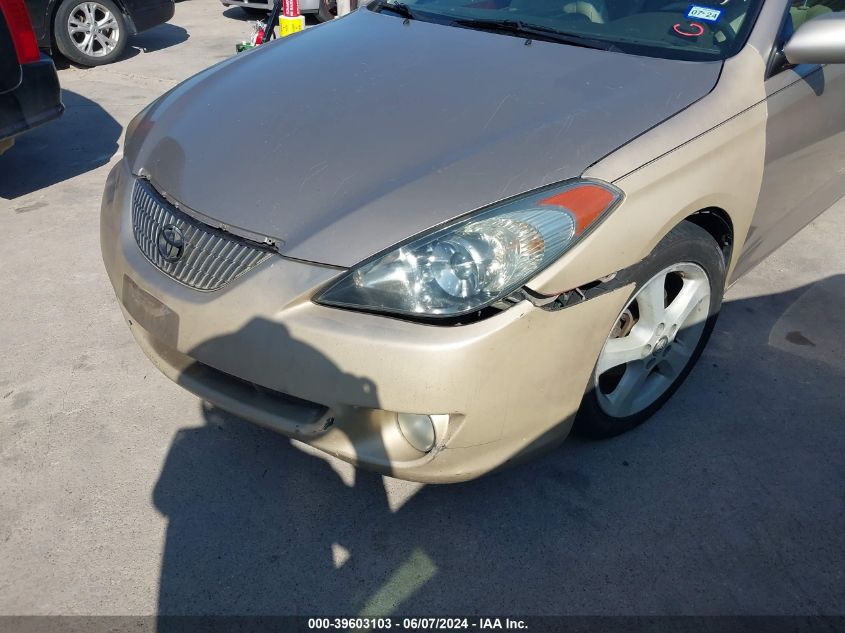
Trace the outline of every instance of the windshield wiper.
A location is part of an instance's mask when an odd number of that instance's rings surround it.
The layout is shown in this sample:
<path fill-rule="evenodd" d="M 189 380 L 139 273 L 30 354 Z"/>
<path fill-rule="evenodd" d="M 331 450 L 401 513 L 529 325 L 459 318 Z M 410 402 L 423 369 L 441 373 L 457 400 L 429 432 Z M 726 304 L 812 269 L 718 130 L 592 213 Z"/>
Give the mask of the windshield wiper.
<path fill-rule="evenodd" d="M 575 34 L 561 32 L 549 27 L 525 23 L 518 20 L 500 20 L 466 19 L 462 18 L 454 20 L 455 25 L 476 29 L 510 34 L 530 39 L 534 39 L 561 43 L 588 48 L 611 51 L 620 51 L 617 46 L 609 42 L 585 37 Z"/>
<path fill-rule="evenodd" d="M 414 19 L 414 15 L 406 3 L 400 1 L 386 0 L 378 0 L 376 7 L 381 13 L 381 10 L 388 10 L 401 16 L 407 19 Z"/>

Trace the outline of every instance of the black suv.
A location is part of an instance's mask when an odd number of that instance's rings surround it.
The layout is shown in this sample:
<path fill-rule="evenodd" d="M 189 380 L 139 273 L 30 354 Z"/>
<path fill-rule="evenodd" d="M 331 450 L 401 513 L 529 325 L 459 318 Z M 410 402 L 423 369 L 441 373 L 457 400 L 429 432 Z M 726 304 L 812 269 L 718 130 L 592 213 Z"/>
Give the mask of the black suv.
<path fill-rule="evenodd" d="M 13 144 L 14 137 L 27 130 L 60 116 L 63 111 L 58 77 L 52 60 L 40 52 L 23 0 L 0 0 L 0 155 Z"/>
<path fill-rule="evenodd" d="M 174 0 L 25 0 L 41 48 L 50 49 L 54 46 L 67 58 L 80 65 L 91 66 L 106 64 L 116 60 L 124 50 L 128 36 L 167 22 L 174 14 Z"/>

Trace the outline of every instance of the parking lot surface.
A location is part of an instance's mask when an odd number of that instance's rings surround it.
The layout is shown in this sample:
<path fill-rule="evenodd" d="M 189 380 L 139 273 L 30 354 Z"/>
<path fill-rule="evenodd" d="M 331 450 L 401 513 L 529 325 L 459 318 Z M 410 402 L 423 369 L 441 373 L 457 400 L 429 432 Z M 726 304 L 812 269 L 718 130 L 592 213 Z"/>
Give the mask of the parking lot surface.
<path fill-rule="evenodd" d="M 62 68 L 59 74 L 67 111 L 62 119 L 21 138 L 0 160 L 0 424 L 0 614 L 526 614 L 844 614 L 845 602 L 845 205 L 841 201 L 730 290 L 711 344 L 683 387 L 654 419 L 634 432 L 604 443 L 576 439 L 530 462 L 464 485 L 424 486 L 376 476 L 313 453 L 202 402 L 161 376 L 143 355 L 125 326 L 99 256 L 99 202 L 107 172 L 120 157 L 123 130 L 137 110 L 181 80 L 229 55 L 250 30 L 240 11 L 202 0 L 181 1 L 172 22 L 134 38 L 125 60 L 99 69 Z"/>

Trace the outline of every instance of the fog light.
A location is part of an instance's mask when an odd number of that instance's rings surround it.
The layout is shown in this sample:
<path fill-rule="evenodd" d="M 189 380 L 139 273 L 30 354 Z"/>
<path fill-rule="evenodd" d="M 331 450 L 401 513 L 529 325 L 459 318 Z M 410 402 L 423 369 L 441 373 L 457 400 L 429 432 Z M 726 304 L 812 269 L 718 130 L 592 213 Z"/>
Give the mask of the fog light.
<path fill-rule="evenodd" d="M 419 414 L 415 414 L 399 413 L 397 417 L 398 425 L 400 431 L 404 437 L 413 447 L 422 452 L 427 453 L 434 447 L 436 436 L 434 424 L 430 416 Z"/>

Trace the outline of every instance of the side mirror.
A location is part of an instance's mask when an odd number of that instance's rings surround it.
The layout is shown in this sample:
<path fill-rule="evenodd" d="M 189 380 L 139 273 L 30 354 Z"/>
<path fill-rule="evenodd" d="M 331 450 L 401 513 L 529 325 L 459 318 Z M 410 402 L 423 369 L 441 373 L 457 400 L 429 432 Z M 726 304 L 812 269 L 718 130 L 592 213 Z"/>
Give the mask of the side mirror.
<path fill-rule="evenodd" d="M 820 15 L 809 20 L 799 27 L 783 48 L 784 55 L 790 64 L 826 64 L 845 63 L 845 12 L 831 12 Z"/>

